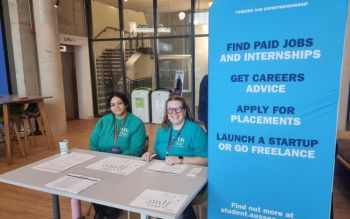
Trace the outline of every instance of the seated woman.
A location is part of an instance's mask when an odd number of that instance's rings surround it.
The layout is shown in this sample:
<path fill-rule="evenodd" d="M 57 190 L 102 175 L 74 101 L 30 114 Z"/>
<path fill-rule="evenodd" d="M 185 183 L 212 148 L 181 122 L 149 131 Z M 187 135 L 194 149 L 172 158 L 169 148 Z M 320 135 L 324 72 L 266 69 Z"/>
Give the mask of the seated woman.
<path fill-rule="evenodd" d="M 192 120 L 189 108 L 184 99 L 180 97 L 170 97 L 166 103 L 166 112 L 160 128 L 157 133 L 154 145 L 154 151 L 151 153 L 147 152 L 142 155 L 143 160 L 150 161 L 155 156 L 165 161 L 168 165 L 179 164 L 188 164 L 207 165 L 208 161 L 207 156 L 208 152 L 207 145 L 207 136 L 203 129 Z M 183 219 L 192 219 L 197 218 L 191 205 L 189 205 L 185 210 L 183 214 Z"/>
<path fill-rule="evenodd" d="M 102 117 L 97 123 L 90 137 L 90 150 L 103 152 L 118 153 L 125 155 L 136 156 L 141 156 L 143 152 L 146 135 L 145 131 L 145 127 L 142 121 L 137 117 L 131 113 L 129 102 L 127 98 L 124 94 L 116 92 L 111 95 L 109 99 L 111 113 Z"/>
<path fill-rule="evenodd" d="M 102 117 L 97 123 L 90 137 L 90 150 L 134 156 L 141 156 L 144 150 L 145 140 L 146 138 L 145 127 L 142 121 L 137 117 L 131 113 L 129 102 L 127 98 L 124 94 L 116 92 L 111 95 L 109 99 L 111 113 Z M 96 219 L 101 218 L 116 218 L 121 214 L 122 210 L 97 204 L 93 204 L 96 212 L 95 217 Z"/>

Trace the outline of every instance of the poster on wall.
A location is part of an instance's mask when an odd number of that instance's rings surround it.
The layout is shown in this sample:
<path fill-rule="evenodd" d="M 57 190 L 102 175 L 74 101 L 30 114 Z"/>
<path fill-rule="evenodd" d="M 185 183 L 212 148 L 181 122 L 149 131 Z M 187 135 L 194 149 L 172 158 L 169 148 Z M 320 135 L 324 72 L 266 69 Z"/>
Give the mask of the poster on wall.
<path fill-rule="evenodd" d="M 175 96 L 183 97 L 182 96 L 183 92 L 184 76 L 184 71 L 176 71 L 175 76 L 175 84 L 174 88 L 175 87 L 173 92 Z"/>
<path fill-rule="evenodd" d="M 209 137 L 208 219 L 243 218 L 280 219 L 292 218 L 297 219 L 329 219 L 330 212 L 335 149 L 337 114 L 344 36 L 347 11 L 347 0 L 311 0 L 303 1 L 293 0 L 220 0 L 214 2 L 210 10 L 209 57 Z"/>

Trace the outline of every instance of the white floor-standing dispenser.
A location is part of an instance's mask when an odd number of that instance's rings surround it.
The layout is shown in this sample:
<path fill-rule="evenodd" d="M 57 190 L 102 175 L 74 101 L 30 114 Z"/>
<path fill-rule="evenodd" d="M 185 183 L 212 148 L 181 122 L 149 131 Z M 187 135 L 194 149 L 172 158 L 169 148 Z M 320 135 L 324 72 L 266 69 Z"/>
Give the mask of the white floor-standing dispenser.
<path fill-rule="evenodd" d="M 154 91 L 153 91 L 151 95 L 152 103 L 152 123 L 159 124 L 161 124 L 162 121 L 164 116 L 165 110 L 165 104 L 170 95 L 170 90 L 166 89 L 162 89 Z"/>
<path fill-rule="evenodd" d="M 132 113 L 138 117 L 145 123 L 150 123 L 151 121 L 151 114 L 150 97 L 151 89 L 149 88 L 136 88 L 136 89 L 132 91 L 131 95 L 132 103 Z"/>

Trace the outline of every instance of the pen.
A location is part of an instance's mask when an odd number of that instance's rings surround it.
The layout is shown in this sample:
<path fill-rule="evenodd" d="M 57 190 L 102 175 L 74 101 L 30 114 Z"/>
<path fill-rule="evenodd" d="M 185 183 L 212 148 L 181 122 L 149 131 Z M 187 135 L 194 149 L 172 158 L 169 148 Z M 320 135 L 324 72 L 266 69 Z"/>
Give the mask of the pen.
<path fill-rule="evenodd" d="M 66 174 L 69 176 L 78 178 L 90 180 L 95 181 L 100 181 L 100 179 L 92 177 L 85 176 L 77 174 Z"/>

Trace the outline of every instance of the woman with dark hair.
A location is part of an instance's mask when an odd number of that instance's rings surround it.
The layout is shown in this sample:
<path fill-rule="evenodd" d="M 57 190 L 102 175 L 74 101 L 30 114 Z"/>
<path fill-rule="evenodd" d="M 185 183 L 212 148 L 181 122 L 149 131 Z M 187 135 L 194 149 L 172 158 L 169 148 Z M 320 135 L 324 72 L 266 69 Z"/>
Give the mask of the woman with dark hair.
<path fill-rule="evenodd" d="M 171 97 L 166 102 L 166 110 L 161 127 L 158 129 L 154 145 L 153 152 L 147 152 L 142 155 L 143 160 L 149 161 L 154 157 L 165 161 L 168 165 L 179 164 L 186 164 L 207 165 L 208 161 L 207 157 L 208 153 L 207 142 L 207 136 L 203 129 L 193 121 L 189 108 L 184 99 L 180 97 Z M 189 205 L 185 210 L 183 214 L 183 219 L 195 219 L 196 216 L 191 205 Z"/>
<path fill-rule="evenodd" d="M 133 156 L 139 156 L 143 153 L 146 135 L 145 131 L 145 127 L 142 121 L 137 117 L 131 113 L 129 101 L 124 94 L 116 92 L 110 96 L 109 101 L 111 113 L 102 117 L 97 123 L 90 137 L 90 150 L 105 152 L 116 153 Z"/>
<path fill-rule="evenodd" d="M 141 120 L 130 112 L 131 110 L 129 102 L 127 98 L 124 94 L 116 92 L 110 96 L 109 101 L 111 113 L 102 117 L 97 123 L 90 137 L 90 150 L 104 152 L 115 153 L 132 156 L 141 156 L 144 150 L 146 137 L 145 126 Z M 122 210 L 98 204 L 93 203 L 94 208 L 96 213 L 94 219 L 116 219 L 122 212 Z"/>

